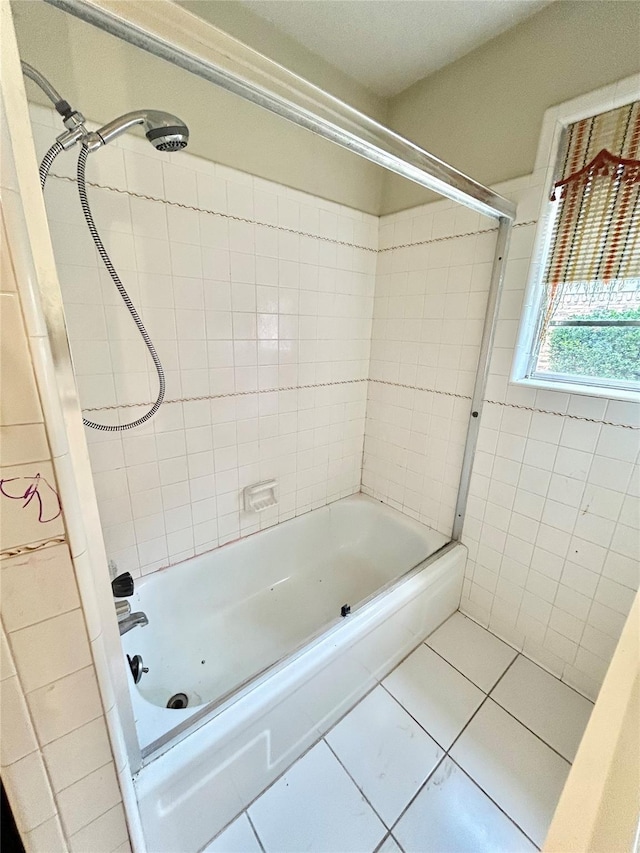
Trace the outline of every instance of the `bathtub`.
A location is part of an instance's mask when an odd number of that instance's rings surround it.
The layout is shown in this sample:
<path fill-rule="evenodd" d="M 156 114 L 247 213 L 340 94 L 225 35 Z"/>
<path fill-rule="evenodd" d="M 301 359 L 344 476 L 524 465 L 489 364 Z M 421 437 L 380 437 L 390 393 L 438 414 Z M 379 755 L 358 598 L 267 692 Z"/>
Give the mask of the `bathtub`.
<path fill-rule="evenodd" d="M 133 709 L 145 763 L 134 779 L 148 850 L 197 852 L 321 736 L 413 648 L 458 608 L 467 550 L 425 526 L 364 495 L 354 495 L 138 581 L 131 609 L 145 611 L 150 624 L 132 629 L 122 638 L 124 653 L 141 655 L 148 670 L 137 685 L 130 681 Z M 186 708 L 166 708 L 168 700 L 181 693 L 189 700 Z"/>

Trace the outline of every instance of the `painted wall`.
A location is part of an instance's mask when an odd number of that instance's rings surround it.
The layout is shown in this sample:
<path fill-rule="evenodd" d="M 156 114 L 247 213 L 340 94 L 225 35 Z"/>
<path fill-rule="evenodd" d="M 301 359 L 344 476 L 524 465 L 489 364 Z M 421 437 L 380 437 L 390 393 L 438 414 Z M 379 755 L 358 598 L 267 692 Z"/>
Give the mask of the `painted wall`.
<path fill-rule="evenodd" d="M 96 121 L 103 123 L 125 112 L 142 107 L 161 108 L 180 115 L 191 129 L 190 152 L 253 174 L 364 211 L 377 213 L 380 205 L 383 170 L 346 151 L 195 76 L 107 34 L 39 0 L 14 3 L 13 8 L 21 57 L 38 68 L 74 106 Z M 262 21 L 258 30 L 250 26 L 236 3 L 223 3 L 223 9 L 213 9 L 207 4 L 196 4 L 213 22 L 219 15 L 225 26 L 290 68 L 378 118 L 384 118 L 385 102 L 275 30 Z M 38 103 L 47 103 L 35 85 L 27 82 L 28 96 Z"/>
<path fill-rule="evenodd" d="M 383 121 L 386 115 L 387 99 L 377 95 L 333 66 L 317 54 L 313 53 L 269 22 L 255 15 L 241 3 L 224 0 L 177 0 L 177 4 L 211 24 L 223 30 L 249 46 L 356 108 L 377 119 Z"/>
<path fill-rule="evenodd" d="M 540 12 L 457 61 L 417 83 L 390 101 L 387 121 L 392 128 L 487 186 L 528 174 L 533 170 L 543 114 L 548 107 L 601 87 L 640 70 L 640 3 L 635 0 L 609 0 L 602 2 L 564 0 L 551 4 Z M 386 213 L 407 208 L 436 198 L 410 183 L 387 173 L 385 177 L 381 212 Z"/>
<path fill-rule="evenodd" d="M 110 254 L 149 331 L 167 373 L 167 402 L 150 423 L 118 435 L 86 430 L 108 555 L 120 570 L 138 575 L 179 561 L 359 490 L 377 246 L 377 219 L 184 153 L 163 155 L 129 133 L 91 157 L 88 179 L 120 191 L 90 188 L 94 216 Z M 86 229 L 73 180 L 76 152 L 67 152 L 55 162 L 45 196 L 84 416 L 104 424 L 138 418 L 157 393 L 157 376 L 143 343 L 111 280 L 106 275 Z M 274 477 L 279 480 L 279 506 L 258 516 L 241 511 L 242 487 Z M 53 110 L 31 105 L 37 151 L 41 157 L 55 135 Z"/>

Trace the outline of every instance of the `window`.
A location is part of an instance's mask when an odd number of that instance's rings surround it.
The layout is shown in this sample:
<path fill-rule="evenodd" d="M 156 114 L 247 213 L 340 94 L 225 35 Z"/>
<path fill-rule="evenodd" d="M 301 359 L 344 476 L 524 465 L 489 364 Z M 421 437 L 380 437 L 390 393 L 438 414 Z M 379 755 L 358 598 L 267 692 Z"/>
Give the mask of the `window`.
<path fill-rule="evenodd" d="M 566 126 L 563 133 L 551 196 L 544 257 L 534 329 L 525 375 L 527 379 L 630 391 L 640 390 L 640 100 L 588 117 Z"/>

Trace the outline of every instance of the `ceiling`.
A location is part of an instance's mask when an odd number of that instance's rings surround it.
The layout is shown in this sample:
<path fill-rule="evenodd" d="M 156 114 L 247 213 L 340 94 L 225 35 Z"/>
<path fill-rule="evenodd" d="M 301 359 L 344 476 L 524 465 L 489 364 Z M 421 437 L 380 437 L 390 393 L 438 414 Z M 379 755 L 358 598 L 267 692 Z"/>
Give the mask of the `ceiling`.
<path fill-rule="evenodd" d="M 543 8 L 552 0 L 240 0 L 245 7 L 377 94 L 385 97 L 394 95 L 431 73 L 465 54 Z"/>

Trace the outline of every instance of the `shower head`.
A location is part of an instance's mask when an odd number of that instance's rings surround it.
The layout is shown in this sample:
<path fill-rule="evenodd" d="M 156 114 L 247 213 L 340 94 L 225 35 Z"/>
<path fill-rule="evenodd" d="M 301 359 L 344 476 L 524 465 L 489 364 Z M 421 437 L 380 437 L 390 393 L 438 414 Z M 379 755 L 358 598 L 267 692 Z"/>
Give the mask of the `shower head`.
<path fill-rule="evenodd" d="M 94 134 L 90 134 L 86 141 L 87 146 L 91 151 L 110 142 L 118 136 L 135 126 L 141 124 L 144 128 L 146 137 L 157 150 L 165 152 L 179 150 L 187 146 L 189 137 L 189 130 L 185 123 L 174 115 L 162 111 L 150 110 L 140 110 L 125 114 L 103 126 Z"/>

